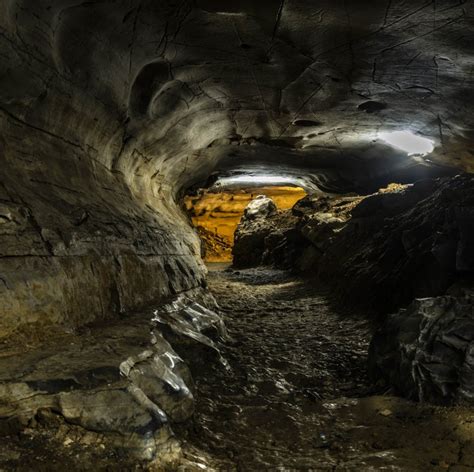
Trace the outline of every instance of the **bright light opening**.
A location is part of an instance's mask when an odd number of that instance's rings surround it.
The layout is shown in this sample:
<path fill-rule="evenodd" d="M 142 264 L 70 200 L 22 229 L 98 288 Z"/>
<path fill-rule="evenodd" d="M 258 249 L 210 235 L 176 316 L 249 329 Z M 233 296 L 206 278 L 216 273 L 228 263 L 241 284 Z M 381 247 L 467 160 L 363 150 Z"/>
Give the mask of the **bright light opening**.
<path fill-rule="evenodd" d="M 434 143 L 432 140 L 418 136 L 409 131 L 397 131 L 393 132 L 382 132 L 377 135 L 385 142 L 392 146 L 405 152 L 409 155 L 425 155 L 431 153 L 434 148 Z"/>
<path fill-rule="evenodd" d="M 217 183 L 217 185 L 222 186 L 232 186 L 239 185 L 243 186 L 248 185 L 252 186 L 261 185 L 283 186 L 286 185 L 299 186 L 303 184 L 300 179 L 294 177 L 290 177 L 274 175 L 239 175 L 241 176 L 226 177 L 220 178 Z"/>

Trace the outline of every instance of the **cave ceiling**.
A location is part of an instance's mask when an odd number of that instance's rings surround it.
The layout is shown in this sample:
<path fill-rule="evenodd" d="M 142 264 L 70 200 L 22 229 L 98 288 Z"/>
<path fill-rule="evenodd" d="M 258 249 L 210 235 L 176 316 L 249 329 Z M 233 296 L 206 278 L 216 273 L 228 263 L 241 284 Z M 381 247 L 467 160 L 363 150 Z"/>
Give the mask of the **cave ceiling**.
<path fill-rule="evenodd" d="M 369 189 L 384 180 L 409 180 L 410 168 L 414 177 L 449 172 L 444 166 L 472 172 L 474 129 L 472 106 L 474 102 L 472 46 L 474 42 L 473 0 L 418 1 L 306 0 L 227 1 L 209 0 L 184 1 L 124 0 L 6 0 L 0 4 L 0 100 L 2 117 L 41 130 L 79 147 L 93 162 L 122 175 L 135 193 L 168 189 L 173 191 L 206 179 L 212 172 L 250 172 L 273 167 L 279 172 L 302 177 L 311 185 L 337 191 Z M 404 130 L 431 139 L 435 150 L 427 156 L 411 156 L 383 142 L 378 133 Z"/>

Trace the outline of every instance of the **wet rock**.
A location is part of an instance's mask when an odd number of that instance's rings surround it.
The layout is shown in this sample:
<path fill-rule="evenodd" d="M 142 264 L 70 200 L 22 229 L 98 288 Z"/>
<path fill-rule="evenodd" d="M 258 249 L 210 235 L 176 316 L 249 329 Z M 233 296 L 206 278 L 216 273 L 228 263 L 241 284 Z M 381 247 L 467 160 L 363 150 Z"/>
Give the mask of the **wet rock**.
<path fill-rule="evenodd" d="M 377 332 L 372 340 L 369 359 L 371 373 L 374 379 L 383 378 L 389 384 L 395 386 L 399 393 L 413 399 L 445 404 L 460 403 L 474 404 L 474 295 L 460 298 L 448 296 L 415 300 L 409 307 L 389 316 Z"/>
<path fill-rule="evenodd" d="M 155 311 L 153 321 L 156 325 L 163 333 L 166 338 L 170 340 L 182 354 L 190 365 L 196 360 L 196 349 L 189 349 L 190 345 L 198 343 L 201 347 L 208 348 L 200 352 L 203 357 L 207 358 L 210 350 L 216 355 L 219 362 L 227 369 L 229 369 L 228 361 L 220 354 L 219 342 L 230 340 L 224 323 L 222 319 L 218 314 L 199 303 L 190 299 L 183 294 L 174 301 Z"/>
<path fill-rule="evenodd" d="M 186 347 L 188 352 L 196 352 L 196 347 L 201 343 L 219 353 L 217 345 L 203 333 L 218 331 L 222 337 L 226 334 L 221 318 L 203 304 L 213 298 L 203 292 L 195 291 L 192 299 L 182 295 L 159 310 L 169 312 L 169 318 L 158 318 L 158 313 L 143 313 L 125 316 L 123 320 L 103 326 L 93 326 L 83 332 L 65 335 L 21 352 L 15 345 L 3 350 L 0 360 L 0 432 L 6 434 L 19 431 L 36 422 L 44 422 L 44 418 L 54 418 L 56 429 L 65 423 L 77 425 L 83 433 L 102 437 L 113 447 L 139 459 L 153 460 L 170 442 L 173 436 L 171 425 L 188 420 L 194 411 L 193 381 L 188 367 L 164 336 L 166 326 L 171 326 L 176 333 L 188 340 Z"/>
<path fill-rule="evenodd" d="M 291 268 L 311 273 L 335 289 L 341 301 L 362 306 L 383 313 L 393 311 L 411 302 L 414 298 L 441 295 L 455 282 L 474 271 L 473 241 L 474 237 L 474 178 L 468 174 L 451 178 L 421 181 L 409 186 L 394 185 L 368 196 L 327 197 L 309 196 L 299 201 L 293 208 L 291 213 L 260 220 L 258 224 L 246 223 L 244 234 L 246 242 L 255 237 L 260 246 L 254 253 L 265 250 L 265 257 L 254 258 L 251 262 L 258 264 L 266 261 L 277 265 L 279 261 L 286 261 Z M 248 244 L 243 255 L 252 254 L 252 245 Z M 261 243 L 267 238 L 269 245 Z"/>

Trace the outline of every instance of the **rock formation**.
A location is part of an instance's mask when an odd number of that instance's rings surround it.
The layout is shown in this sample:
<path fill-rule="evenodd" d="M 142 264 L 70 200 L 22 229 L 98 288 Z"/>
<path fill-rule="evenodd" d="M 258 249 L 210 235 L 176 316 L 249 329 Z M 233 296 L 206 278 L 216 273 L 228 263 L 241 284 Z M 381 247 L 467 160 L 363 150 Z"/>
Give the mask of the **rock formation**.
<path fill-rule="evenodd" d="M 284 259 L 266 254 L 266 260 L 287 261 L 290 267 L 316 275 L 335 290 L 340 298 L 346 302 L 386 313 L 405 305 L 415 298 L 444 294 L 453 283 L 474 271 L 472 245 L 468 242 L 474 240 L 474 179 L 469 174 L 440 180 L 423 180 L 408 186 L 393 185 L 375 194 L 364 197 L 308 197 L 297 203 L 281 224 L 277 224 L 273 218 L 260 222 L 258 232 L 261 236 L 263 227 L 267 228 L 265 235 L 276 233 L 283 228 L 286 232 L 285 251 L 292 256 Z M 265 246 L 267 252 L 278 251 L 281 246 L 272 243 Z M 260 246 L 253 251 L 263 256 L 264 249 Z M 240 250 L 238 238 L 234 250 L 237 254 Z M 263 260 L 256 258 L 257 264 Z M 296 232 L 297 236 L 288 237 Z"/>
<path fill-rule="evenodd" d="M 56 415 L 87 432 L 106 432 L 113 443 L 118 430 L 140 439 L 140 454 L 151 457 L 167 432 L 160 410 L 179 420 L 191 414 L 186 366 L 177 363 L 175 371 L 165 358 L 178 360 L 149 313 L 140 320 L 137 336 L 118 336 L 130 316 L 186 297 L 203 296 L 199 317 L 181 307 L 169 323 L 181 326 L 193 340 L 203 339 L 182 320 L 193 319 L 200 327 L 211 303 L 205 293 L 206 275 L 198 236 L 182 209 L 181 200 L 189 188 L 228 177 L 272 174 L 314 193 L 369 195 L 392 182 L 415 185 L 403 191 L 367 197 L 351 211 L 351 216 L 292 216 L 298 223 L 264 236 L 264 247 L 278 246 L 280 254 L 269 250 L 261 260 L 304 263 L 307 271 L 317 263 L 319 276 L 333 285 L 339 293 L 389 310 L 416 297 L 441 293 L 461 275 L 472 270 L 472 179 L 464 176 L 449 180 L 426 180 L 474 171 L 472 145 L 474 138 L 472 77 L 473 1 L 456 0 L 379 2 L 331 0 L 234 1 L 202 0 L 3 0 L 0 4 L 0 334 L 6 367 L 23 351 L 17 367 L 2 372 L 0 418 L 7 429 L 18 420 L 21 426 Z M 415 152 L 389 140 L 392 132 L 422 139 L 431 152 Z M 111 335 L 102 339 L 95 329 Z"/>
<path fill-rule="evenodd" d="M 280 267 L 291 267 L 290 261 L 292 254 L 292 234 L 297 234 L 295 227 L 297 220 L 292 215 L 290 210 L 278 210 L 271 198 L 261 196 L 249 203 L 235 233 L 235 242 L 232 250 L 233 258 L 233 266 L 239 268 L 274 264 Z M 283 255 L 283 259 L 279 259 L 278 255 Z"/>
<path fill-rule="evenodd" d="M 328 285 L 336 294 L 339 303 L 371 310 L 379 319 L 380 326 L 372 342 L 370 357 L 372 375 L 375 380 L 382 378 L 400 393 L 414 399 L 447 404 L 473 401 L 474 391 L 472 356 L 473 330 L 473 296 L 440 296 L 460 283 L 472 288 L 474 269 L 474 180 L 472 176 L 465 175 L 441 180 L 423 180 L 408 186 L 393 185 L 367 197 L 307 197 L 296 204 L 290 213 L 262 215 L 255 219 L 242 219 L 234 249 L 236 266 L 270 264 L 308 273 Z M 386 315 L 408 305 L 394 314 Z"/>
<path fill-rule="evenodd" d="M 11 0 L 0 5 L 0 50 L 2 57 L 0 91 L 2 239 L 1 336 L 29 326 L 78 326 L 200 285 L 203 274 L 197 238 L 173 202 L 181 188 L 206 178 L 213 171 L 222 173 L 264 168 L 302 177 L 308 187 L 338 190 L 373 190 L 391 181 L 402 181 L 440 170 L 384 143 L 375 132 L 383 127 L 386 131 L 410 128 L 434 141 L 436 148 L 430 160 L 472 170 L 468 143 L 472 136 L 468 71 L 472 36 L 470 3 L 445 1 L 437 7 L 436 24 L 432 24 L 432 7 L 421 2 L 364 7 L 365 2 L 323 2 L 316 9 L 310 1 L 276 3 L 232 2 L 225 6 L 213 0 L 181 3 L 146 1 L 84 2 L 65 0 Z"/>
<path fill-rule="evenodd" d="M 194 412 L 193 381 L 186 362 L 198 349 L 197 344 L 217 354 L 212 358 L 226 364 L 219 351 L 217 342 L 227 337 L 221 318 L 195 300 L 180 296 L 172 302 L 160 307 L 152 312 L 144 312 L 89 329 L 63 335 L 49 342 L 23 351 L 14 346 L 6 350 L 4 345 L 0 365 L 0 434 L 16 433 L 29 425 L 54 419 L 56 428 L 67 424 L 79 427 L 81 442 L 102 444 L 140 460 L 151 460 L 165 453 L 172 443 L 174 435 L 171 426 L 189 419 Z M 208 304 L 212 301 L 207 294 L 195 290 L 192 297 Z M 63 440 L 67 439 L 67 434 L 58 432 L 58 436 Z M 184 351 L 184 358 L 177 354 L 175 349 Z"/>
<path fill-rule="evenodd" d="M 429 401 L 443 404 L 456 403 L 474 404 L 474 306 L 472 297 L 457 297 L 445 296 L 415 300 L 409 307 L 389 316 L 376 333 L 372 341 L 370 356 L 371 371 L 374 379 L 384 378 L 388 385 L 394 386 L 398 392 L 410 398 L 423 401 Z"/>
<path fill-rule="evenodd" d="M 194 195 L 187 195 L 184 200 L 186 210 L 199 234 L 202 243 L 203 257 L 206 262 L 232 262 L 232 248 L 234 244 L 234 234 L 248 204 L 259 194 L 263 194 L 271 198 L 279 209 L 288 209 L 307 194 L 302 188 L 288 186 L 235 188 L 229 187 L 216 186 L 205 190 L 201 189 Z"/>

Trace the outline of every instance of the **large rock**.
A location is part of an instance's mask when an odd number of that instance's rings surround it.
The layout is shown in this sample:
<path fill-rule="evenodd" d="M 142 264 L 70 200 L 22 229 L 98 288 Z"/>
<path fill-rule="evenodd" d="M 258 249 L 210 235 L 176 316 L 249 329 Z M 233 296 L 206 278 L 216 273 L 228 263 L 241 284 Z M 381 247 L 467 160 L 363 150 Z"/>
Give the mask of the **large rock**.
<path fill-rule="evenodd" d="M 200 243 L 176 203 L 183 189 L 205 180 L 213 172 L 271 170 L 329 191 L 354 191 L 369 192 L 391 181 L 409 181 L 439 172 L 438 168 L 398 150 L 367 130 L 393 131 L 410 127 L 433 139 L 436 149 L 429 159 L 472 170 L 472 92 L 465 73 L 471 66 L 472 29 L 465 29 L 473 10 L 471 3 L 442 1 L 436 18 L 442 28 L 431 29 L 432 12 L 422 1 L 397 3 L 388 8 L 380 2 L 323 2 L 320 15 L 314 15 L 314 2 L 306 0 L 279 2 L 228 1 L 117 0 L 113 2 L 58 0 L 5 0 L 0 3 L 0 285 L 0 338 L 25 329 L 46 335 L 51 325 L 73 328 L 157 301 L 179 291 L 195 288 L 202 282 L 204 267 L 197 261 Z"/>
<path fill-rule="evenodd" d="M 400 394 L 416 400 L 429 401 L 444 404 L 466 402 L 474 405 L 474 296 L 461 297 L 447 296 L 415 300 L 409 307 L 389 316 L 376 333 L 372 341 L 370 351 L 370 369 L 374 380 L 382 378 L 390 385 L 394 386 Z"/>
<path fill-rule="evenodd" d="M 245 210 L 234 236 L 234 245 L 232 250 L 233 258 L 233 265 L 236 267 L 247 267 L 256 266 L 262 263 L 262 258 L 265 248 L 265 240 L 276 228 L 275 222 L 271 217 L 277 214 L 277 208 L 275 204 L 271 199 L 261 195 L 249 203 Z"/>
<path fill-rule="evenodd" d="M 191 357 L 207 351 L 227 366 L 219 351 L 217 340 L 226 336 L 224 325 L 219 316 L 204 305 L 212 303 L 213 299 L 206 292 L 195 290 L 191 299 L 183 295 L 152 312 L 148 311 L 126 316 L 122 319 L 56 337 L 35 346 L 20 346 L 13 342 L 3 347 L 0 358 L 0 435 L 16 433 L 42 418 L 53 416 L 59 424 L 75 425 L 81 433 L 94 441 L 102 440 L 110 447 L 135 458 L 149 460 L 154 459 L 173 442 L 172 425 L 188 420 L 194 412 L 193 380 L 187 364 L 175 350 L 175 346 Z M 69 440 L 58 432 L 60 440 Z"/>
<path fill-rule="evenodd" d="M 251 202 L 246 209 L 236 231 L 233 249 L 233 267 L 252 267 L 260 265 L 273 265 L 281 268 L 290 269 L 294 267 L 294 262 L 300 255 L 302 248 L 309 245 L 297 228 L 298 219 L 292 214 L 291 210 L 278 210 L 272 200 L 263 196 Z"/>
<path fill-rule="evenodd" d="M 263 195 L 259 195 L 248 204 L 244 211 L 243 220 L 240 222 L 243 223 L 241 227 L 248 221 L 251 221 L 264 218 L 267 218 L 276 214 L 277 210 L 276 206 L 272 199 L 267 197 Z"/>
<path fill-rule="evenodd" d="M 469 174 L 452 178 L 420 181 L 411 186 L 390 192 L 381 192 L 363 199 L 351 212 L 351 218 L 334 236 L 314 269 L 320 277 L 331 284 L 346 302 L 355 303 L 383 312 L 392 311 L 411 302 L 414 298 L 441 295 L 456 281 L 474 271 L 472 245 L 466 242 L 474 240 L 474 177 Z"/>

